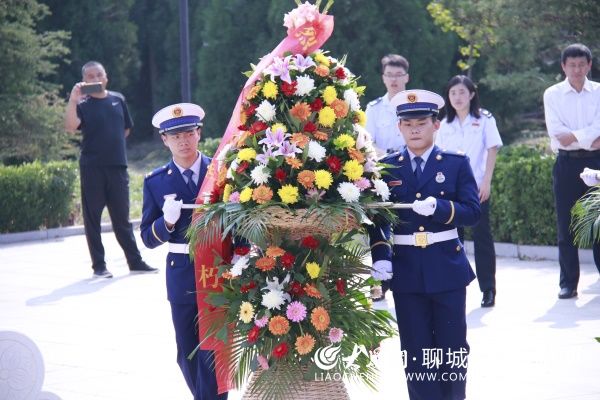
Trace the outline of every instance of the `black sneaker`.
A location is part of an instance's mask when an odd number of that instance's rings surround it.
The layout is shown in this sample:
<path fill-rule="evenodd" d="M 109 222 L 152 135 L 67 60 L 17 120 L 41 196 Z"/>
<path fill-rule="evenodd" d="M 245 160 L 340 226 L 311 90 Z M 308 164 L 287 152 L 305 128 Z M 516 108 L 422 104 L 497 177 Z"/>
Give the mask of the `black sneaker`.
<path fill-rule="evenodd" d="M 151 273 L 158 273 L 160 269 L 151 267 L 144 262 L 142 262 L 142 263 L 134 267 L 130 267 L 130 273 L 134 274 Z"/>
<path fill-rule="evenodd" d="M 103 269 L 95 270 L 93 274 L 93 277 L 96 278 L 113 278 L 113 275 L 105 268 Z"/>

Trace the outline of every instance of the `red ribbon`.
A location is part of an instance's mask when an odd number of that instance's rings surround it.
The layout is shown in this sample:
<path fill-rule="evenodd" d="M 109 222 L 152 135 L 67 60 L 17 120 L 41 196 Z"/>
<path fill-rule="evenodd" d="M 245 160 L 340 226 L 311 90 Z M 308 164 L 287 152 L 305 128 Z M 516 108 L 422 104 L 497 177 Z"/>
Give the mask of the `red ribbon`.
<path fill-rule="evenodd" d="M 223 342 L 210 335 L 208 328 L 217 321 L 222 320 L 221 327 L 225 325 L 225 315 L 224 310 L 216 309 L 205 301 L 209 292 L 221 292 L 222 278 L 217 277 L 217 268 L 214 264 L 214 258 L 215 252 L 226 260 L 231 258 L 231 243 L 229 239 L 223 242 L 215 241 L 203 246 L 198 245 L 195 251 L 195 268 L 198 306 L 200 317 L 199 328 L 200 350 L 214 350 L 218 389 L 220 394 L 235 388 L 233 377 L 234 367 L 231 360 L 231 356 Z M 332 34 L 334 25 L 333 16 L 320 14 L 318 21 L 307 23 L 295 29 L 288 29 L 288 36 L 269 54 L 263 57 L 244 86 L 238 98 L 226 130 L 215 154 L 218 155 L 224 147 L 236 137 L 239 131 L 241 107 L 247 93 L 261 76 L 262 72 L 272 63 L 275 57 L 281 57 L 287 52 L 306 55 L 311 53 L 320 48 Z M 202 203 L 204 198 L 216 189 L 218 174 L 218 163 L 216 157 L 213 158 L 199 192 L 197 203 Z"/>

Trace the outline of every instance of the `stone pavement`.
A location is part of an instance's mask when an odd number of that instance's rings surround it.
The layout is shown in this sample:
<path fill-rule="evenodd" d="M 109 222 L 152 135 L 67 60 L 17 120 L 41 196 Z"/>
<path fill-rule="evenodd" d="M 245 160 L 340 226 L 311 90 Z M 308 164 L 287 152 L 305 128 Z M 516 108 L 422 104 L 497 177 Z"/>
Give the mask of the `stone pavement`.
<path fill-rule="evenodd" d="M 0 331 L 15 331 L 25 334 L 37 344 L 43 356 L 46 371 L 42 389 L 64 400 L 191 400 L 190 395 L 175 361 L 174 337 L 166 295 L 163 266 L 166 248 L 142 249 L 143 256 L 150 265 L 162 267 L 159 275 L 129 275 L 124 257 L 112 233 L 103 234 L 109 270 L 116 276 L 110 280 L 92 280 L 90 263 L 84 236 L 74 236 L 57 239 L 0 245 Z M 600 335 L 600 282 L 594 265 L 583 264 L 578 298 L 573 300 L 557 300 L 558 267 L 556 261 L 523 261 L 511 258 L 498 258 L 498 289 L 497 306 L 491 309 L 479 308 L 480 295 L 476 282 L 468 287 L 467 307 L 471 353 L 469 360 L 467 392 L 469 400 L 600 400 L 600 345 L 593 338 Z M 400 359 L 399 340 L 395 338 L 384 343 L 378 362 L 382 372 L 378 393 L 355 385 L 349 386 L 352 399 L 408 399 Z M 0 359 L 0 400 L 9 400 L 2 397 L 2 385 L 11 379 L 18 380 L 7 367 L 7 361 Z M 393 308 L 392 298 L 388 295 L 387 303 L 380 306 Z M 230 394 L 230 399 L 239 400 L 240 392 Z"/>

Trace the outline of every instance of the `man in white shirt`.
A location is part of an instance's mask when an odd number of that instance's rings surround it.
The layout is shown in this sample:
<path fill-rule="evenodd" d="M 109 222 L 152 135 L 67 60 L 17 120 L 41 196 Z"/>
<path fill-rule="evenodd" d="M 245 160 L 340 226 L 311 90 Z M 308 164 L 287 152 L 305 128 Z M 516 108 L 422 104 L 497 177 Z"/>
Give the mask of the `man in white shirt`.
<path fill-rule="evenodd" d="M 587 75 L 591 69 L 592 63 L 591 51 L 583 44 L 572 44 L 564 49 L 561 55 L 561 66 L 566 76 L 565 80 L 548 88 L 544 94 L 545 117 L 552 150 L 558 154 L 553 171 L 553 188 L 557 213 L 557 223 L 560 271 L 560 291 L 558 297 L 564 299 L 576 297 L 580 272 L 579 265 L 578 251 L 573 242 L 573 236 L 570 230 L 570 211 L 575 203 L 587 190 L 586 184 L 578 178 L 584 168 L 600 169 L 600 84 L 587 79 Z M 600 244 L 594 244 L 593 249 L 595 263 L 600 273 Z"/>

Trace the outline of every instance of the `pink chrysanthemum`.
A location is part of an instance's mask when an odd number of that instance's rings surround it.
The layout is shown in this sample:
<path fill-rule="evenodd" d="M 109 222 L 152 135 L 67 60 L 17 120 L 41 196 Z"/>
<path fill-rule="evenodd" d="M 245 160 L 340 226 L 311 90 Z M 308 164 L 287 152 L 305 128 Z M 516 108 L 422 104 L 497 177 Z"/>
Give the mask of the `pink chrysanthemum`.
<path fill-rule="evenodd" d="M 298 301 L 294 301 L 289 304 L 286 311 L 286 315 L 288 319 L 294 322 L 299 322 L 305 319 L 307 314 L 306 307 L 302 303 Z"/>
<path fill-rule="evenodd" d="M 255 321 L 254 322 L 257 327 L 262 328 L 266 326 L 268 322 L 269 318 L 266 315 L 259 319 L 255 319 Z"/>
<path fill-rule="evenodd" d="M 329 338 L 332 343 L 338 343 L 342 340 L 343 336 L 344 333 L 342 329 L 338 328 L 331 328 L 329 332 Z"/>

